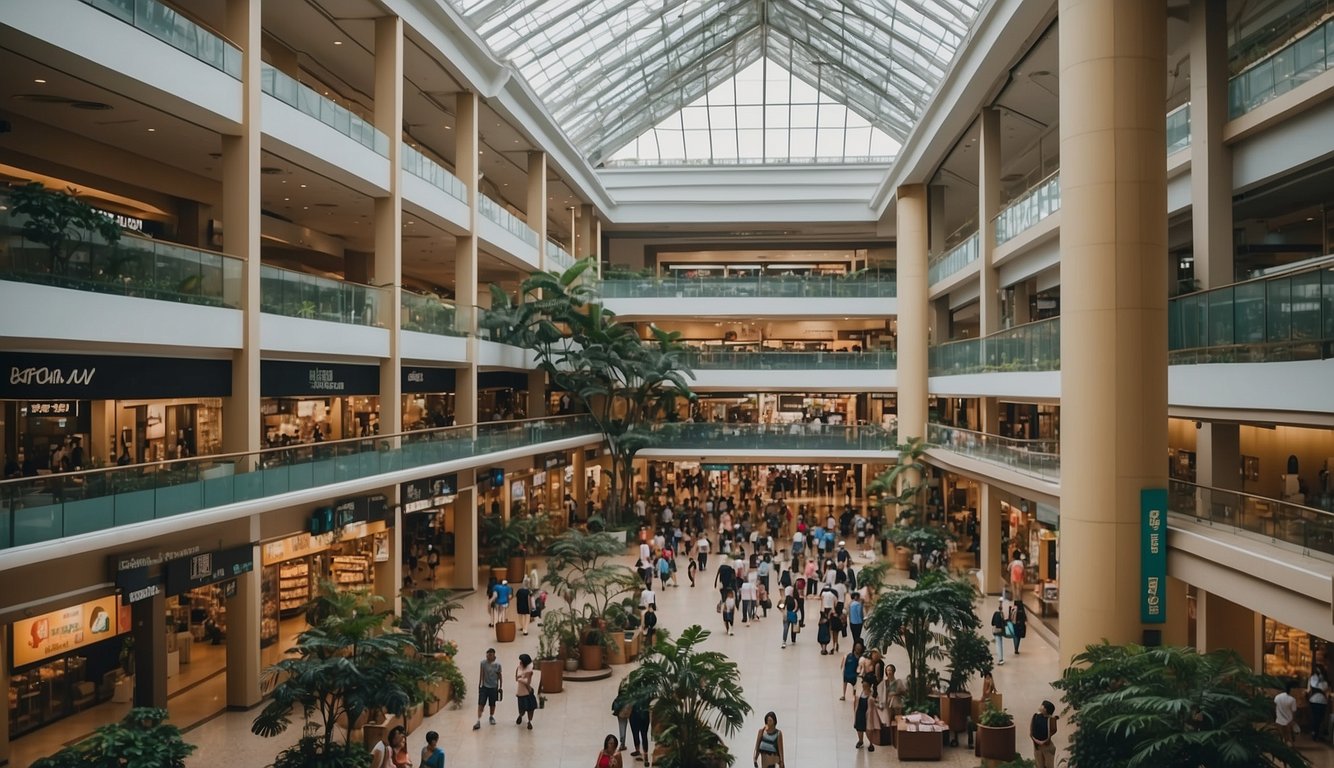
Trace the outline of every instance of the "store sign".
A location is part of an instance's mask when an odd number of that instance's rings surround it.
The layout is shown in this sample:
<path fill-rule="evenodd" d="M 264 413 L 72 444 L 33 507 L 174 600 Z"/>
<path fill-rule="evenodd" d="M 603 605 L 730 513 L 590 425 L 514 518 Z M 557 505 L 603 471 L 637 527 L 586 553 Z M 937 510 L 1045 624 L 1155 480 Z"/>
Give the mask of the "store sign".
<path fill-rule="evenodd" d="M 163 590 L 160 577 L 153 570 L 150 566 L 145 565 L 118 572 L 115 579 L 116 586 L 120 594 L 122 604 L 127 605 L 162 594 Z"/>
<path fill-rule="evenodd" d="M 1166 527 L 1167 489 L 1142 489 L 1140 494 L 1141 514 L 1141 621 L 1146 624 L 1165 624 L 1166 614 L 1167 535 Z"/>
<path fill-rule="evenodd" d="M 165 565 L 167 596 L 178 595 L 190 590 L 231 579 L 253 570 L 253 545 L 246 544 L 231 549 L 199 553 L 190 557 L 170 561 Z"/>
<path fill-rule="evenodd" d="M 1 352 L 0 357 L 0 399 L 50 400 L 145 399 L 184 397 L 228 397 L 231 393 L 231 360 L 206 360 L 202 359 Z"/>
<path fill-rule="evenodd" d="M 550 470 L 569 465 L 570 462 L 568 454 L 564 452 L 559 452 L 540 456 L 535 459 L 535 469 Z"/>
<path fill-rule="evenodd" d="M 108 596 L 12 623 L 11 668 L 19 668 L 114 637 L 119 633 L 118 610 L 115 596 Z"/>
<path fill-rule="evenodd" d="M 379 368 L 375 366 L 326 363 L 262 360 L 261 365 L 261 397 L 270 397 L 361 395 L 377 395 L 379 391 Z"/>
<path fill-rule="evenodd" d="M 1040 503 L 1036 503 L 1036 518 L 1038 522 L 1055 528 L 1059 528 L 1059 509 Z"/>
<path fill-rule="evenodd" d="M 27 405 L 28 417 L 57 416 L 77 416 L 79 412 L 79 401 L 29 401 Z"/>
<path fill-rule="evenodd" d="M 266 566 L 327 551 L 336 541 L 333 533 L 314 535 L 304 532 L 281 539 L 261 544 L 261 564 Z M 387 527 L 383 521 L 366 523 L 356 523 L 341 530 L 341 539 L 346 540 L 360 538 L 385 531 Z"/>
<path fill-rule="evenodd" d="M 455 369 L 449 368 L 421 367 L 402 367 L 401 372 L 401 389 L 404 394 L 442 393 L 453 392 L 455 388 L 456 374 Z"/>
<path fill-rule="evenodd" d="M 403 483 L 400 488 L 403 501 L 403 510 L 405 514 L 429 510 L 452 502 L 457 495 L 457 474 L 450 474 Z"/>
<path fill-rule="evenodd" d="M 115 569 L 119 579 L 119 574 L 141 568 L 146 568 L 150 566 L 157 566 L 169 561 L 197 554 L 202 551 L 202 547 L 197 545 L 173 550 L 164 550 L 144 554 L 119 557 L 115 560 Z"/>

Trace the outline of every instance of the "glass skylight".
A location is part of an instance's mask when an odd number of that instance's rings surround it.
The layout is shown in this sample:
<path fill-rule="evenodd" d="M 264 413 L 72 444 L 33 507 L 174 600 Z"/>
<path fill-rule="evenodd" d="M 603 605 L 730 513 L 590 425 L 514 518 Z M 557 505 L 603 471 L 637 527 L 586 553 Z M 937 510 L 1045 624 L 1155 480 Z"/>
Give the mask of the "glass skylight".
<path fill-rule="evenodd" d="M 796 73 L 792 91 L 806 86 L 829 98 L 812 102 L 820 110 L 842 106 L 889 138 L 900 143 L 912 128 L 939 84 L 985 0 L 449 0 L 500 57 L 509 61 L 530 84 L 562 129 L 595 165 L 632 142 L 637 148 L 645 130 L 656 134 L 657 157 L 682 160 L 705 156 L 686 151 L 686 131 L 699 130 L 697 112 L 687 116 L 688 107 L 703 106 L 711 118 L 714 105 L 725 106 L 725 97 L 712 92 L 760 61 L 769 63 L 760 69 Z M 798 157 L 820 157 L 822 141 L 832 154 L 850 158 L 876 154 L 885 143 L 867 132 L 866 150 L 847 148 L 860 146 L 863 125 L 848 116 L 842 150 L 833 153 L 833 140 L 818 132 L 823 124 L 809 126 L 794 110 L 811 104 L 789 94 L 785 100 L 765 100 L 773 108 L 787 111 L 790 120 L 762 120 L 763 128 L 738 128 L 737 130 L 783 131 L 787 146 L 781 153 L 764 148 L 758 157 L 770 163 Z M 681 152 L 662 151 L 660 125 L 681 111 Z M 807 133 L 792 133 L 814 127 L 814 152 L 807 156 Z M 707 156 L 728 163 L 728 150 L 711 149 Z M 739 127 L 743 108 L 765 105 L 733 104 Z M 738 133 L 735 157 L 746 156 Z"/>

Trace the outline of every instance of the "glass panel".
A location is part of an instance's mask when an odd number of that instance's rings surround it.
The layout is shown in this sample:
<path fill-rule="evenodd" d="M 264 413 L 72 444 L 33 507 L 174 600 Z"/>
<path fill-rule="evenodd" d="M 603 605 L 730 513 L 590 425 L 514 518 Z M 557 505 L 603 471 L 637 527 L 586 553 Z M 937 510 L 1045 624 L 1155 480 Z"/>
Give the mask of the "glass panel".
<path fill-rule="evenodd" d="M 266 93 L 320 121 L 337 131 L 383 156 L 388 156 L 388 139 L 372 126 L 343 107 L 322 96 L 312 89 L 300 83 L 285 73 L 265 64 L 262 68 L 261 89 Z"/>
<path fill-rule="evenodd" d="M 1330 38 L 1334 33 L 1334 20 L 1330 20 L 1257 62 L 1231 79 L 1229 83 L 1229 115 L 1234 118 L 1255 108 L 1279 95 L 1295 88 L 1334 66 L 1334 51 L 1330 47 Z"/>
<path fill-rule="evenodd" d="M 992 221 L 995 244 L 999 246 L 1012 239 L 1056 211 L 1060 209 L 1059 173 L 1055 173 L 1040 182 L 1011 203 Z"/>
<path fill-rule="evenodd" d="M 468 202 L 467 190 L 462 180 L 414 148 L 405 144 L 401 147 L 403 170 L 425 180 L 429 183 L 464 203 Z M 376 132 L 377 137 L 383 135 Z"/>
<path fill-rule="evenodd" d="M 87 4 L 126 22 L 189 55 L 237 79 L 241 77 L 241 58 L 239 49 L 212 32 L 203 28 L 156 0 L 81 0 Z"/>
<path fill-rule="evenodd" d="M 1232 289 L 1228 288 L 1213 291 L 1208 294 L 1209 299 L 1209 322 L 1207 342 L 1209 346 L 1230 346 L 1236 343 L 1233 310 L 1234 306 Z"/>
<path fill-rule="evenodd" d="M 1291 317 L 1290 313 L 1291 293 L 1291 287 L 1289 279 L 1279 279 L 1267 282 L 1265 289 L 1267 294 L 1266 329 L 1264 341 L 1271 343 L 1289 341 L 1291 337 Z"/>
<path fill-rule="evenodd" d="M 1169 514 L 1189 517 L 1213 527 L 1224 527 L 1239 535 L 1268 543 L 1289 545 L 1303 555 L 1330 559 L 1334 554 L 1334 514 L 1329 510 L 1304 506 L 1230 490 L 1208 487 L 1177 480 L 1169 480 Z"/>
<path fill-rule="evenodd" d="M 502 204 L 486 195 L 481 195 L 479 212 L 482 216 L 493 222 L 498 224 L 530 245 L 536 247 L 538 240 L 537 233 L 522 220 L 507 210 Z"/>
<path fill-rule="evenodd" d="M 929 348 L 929 375 L 952 375 L 989 372 L 1040 371 L 1060 370 L 1060 317 L 1014 327 L 986 337 L 946 342 Z"/>
<path fill-rule="evenodd" d="M 1190 104 L 1188 103 L 1175 109 L 1167 115 L 1166 135 L 1167 139 L 1167 154 L 1170 155 L 1190 146 L 1191 140 L 1191 119 Z"/>
<path fill-rule="evenodd" d="M 1264 283 L 1247 283 L 1237 285 L 1230 291 L 1225 289 L 1218 292 L 1216 296 L 1211 293 L 1211 301 L 1219 310 L 1219 314 L 1225 314 L 1224 304 L 1229 301 L 1233 302 L 1232 315 L 1234 326 L 1230 339 L 1215 341 L 1211 334 L 1211 343 L 1215 345 L 1224 344 L 1257 344 L 1265 342 L 1266 307 Z M 1215 310 L 1211 306 L 1211 318 Z"/>
<path fill-rule="evenodd" d="M 1060 441 L 1045 439 L 1022 440 L 934 423 L 928 426 L 928 442 L 935 447 L 1002 465 L 1019 472 L 1059 482 L 1060 474 Z"/>
<path fill-rule="evenodd" d="M 1293 341 L 1313 341 L 1321 338 L 1321 277 L 1324 271 L 1313 271 L 1291 277 L 1290 315 L 1291 321 L 1291 337 Z"/>
<path fill-rule="evenodd" d="M 626 298 L 713 297 L 736 298 L 771 297 L 832 297 L 865 298 L 894 297 L 897 291 L 893 273 L 871 272 L 847 276 L 807 275 L 677 277 L 649 277 L 605 278 L 598 283 L 599 294 L 604 298 Z"/>
<path fill-rule="evenodd" d="M 265 265 L 261 267 L 261 311 L 265 313 L 337 323 L 379 327 L 380 307 L 383 289 L 311 275 Z"/>
<path fill-rule="evenodd" d="M 696 370 L 894 370 L 896 363 L 895 350 L 842 351 L 836 352 L 808 351 L 711 349 L 702 351 L 693 351 L 685 358 L 690 367 Z"/>
<path fill-rule="evenodd" d="M 434 296 L 418 294 L 404 290 L 400 294 L 401 314 L 400 326 L 404 330 L 440 335 L 457 336 L 468 336 L 471 331 L 470 317 L 472 312 L 460 312 L 455 305 Z"/>
<path fill-rule="evenodd" d="M 933 285 L 946 278 L 958 272 L 979 258 L 979 234 L 975 232 L 965 240 L 952 248 L 939 258 L 933 261 L 929 268 L 929 282 Z"/>

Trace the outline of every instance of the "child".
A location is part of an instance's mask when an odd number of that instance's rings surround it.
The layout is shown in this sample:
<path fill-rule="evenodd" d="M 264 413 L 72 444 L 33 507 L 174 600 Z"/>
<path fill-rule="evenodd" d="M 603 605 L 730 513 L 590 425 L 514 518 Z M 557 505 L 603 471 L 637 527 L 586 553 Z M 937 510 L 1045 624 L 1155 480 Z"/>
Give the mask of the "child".
<path fill-rule="evenodd" d="M 692 589 L 695 585 L 695 580 L 697 569 L 696 560 L 690 557 L 687 562 L 687 573 Z"/>
<path fill-rule="evenodd" d="M 429 731 L 426 735 L 426 744 L 423 748 L 421 754 L 421 760 L 420 764 L 421 768 L 444 768 L 445 764 L 445 754 L 442 748 L 438 747 L 439 734 L 434 731 Z"/>
<path fill-rule="evenodd" d="M 726 634 L 731 635 L 735 634 L 732 630 L 734 621 L 734 615 L 736 604 L 735 596 L 733 591 L 729 590 L 726 594 L 723 605 L 722 614 Z"/>

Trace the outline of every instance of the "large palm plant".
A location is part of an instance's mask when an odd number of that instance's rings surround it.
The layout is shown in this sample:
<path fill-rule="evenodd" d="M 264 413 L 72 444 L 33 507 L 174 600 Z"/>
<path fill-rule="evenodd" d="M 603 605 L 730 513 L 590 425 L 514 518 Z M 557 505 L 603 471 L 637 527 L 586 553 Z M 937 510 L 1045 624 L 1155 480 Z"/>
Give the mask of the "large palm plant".
<path fill-rule="evenodd" d="M 1114 646 L 1106 643 L 1088 646 L 1053 685 L 1062 690 L 1071 713 L 1070 768 L 1259 768 L 1269 766 L 1308 766 L 1310 761 L 1266 726 L 1273 719 L 1274 705 L 1267 692 L 1281 686 L 1278 680 L 1254 673 L 1233 651 L 1220 651 L 1204 654 L 1182 647 L 1147 648 L 1137 645 Z"/>
<path fill-rule="evenodd" d="M 624 694 L 631 703 L 649 705 L 652 717 L 658 728 L 658 741 L 664 752 L 656 764 L 665 768 L 700 768 L 732 765 L 734 758 L 722 738 L 736 734 L 752 710 L 743 697 L 737 665 L 720 652 L 696 650 L 711 633 L 696 624 L 683 631 L 677 640 L 659 639 L 640 664 L 627 678 Z"/>
<path fill-rule="evenodd" d="M 981 623 L 974 611 L 975 588 L 970 584 L 933 571 L 924 575 L 914 586 L 891 586 L 876 603 L 865 623 L 865 631 L 871 647 L 903 646 L 909 659 L 909 670 L 907 680 L 907 703 L 911 705 L 926 705 L 932 674 L 930 661 L 945 659 L 950 638 L 965 633 L 976 633 Z"/>

